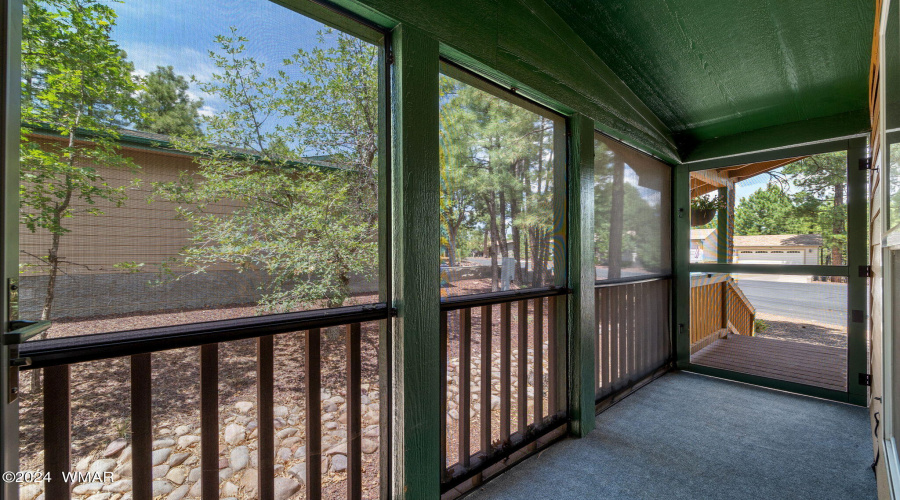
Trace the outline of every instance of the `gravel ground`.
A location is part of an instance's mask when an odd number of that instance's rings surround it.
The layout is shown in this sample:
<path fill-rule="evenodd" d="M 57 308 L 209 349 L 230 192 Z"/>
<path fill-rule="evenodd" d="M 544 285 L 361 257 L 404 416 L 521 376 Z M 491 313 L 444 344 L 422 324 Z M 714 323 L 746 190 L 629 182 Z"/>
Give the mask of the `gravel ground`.
<path fill-rule="evenodd" d="M 130 437 L 129 362 L 127 357 L 73 365 L 71 374 L 72 394 L 72 460 L 101 451 L 117 437 Z M 482 399 L 480 395 L 481 353 L 481 321 L 480 308 L 472 313 L 472 419 L 458 414 L 459 356 L 459 314 L 450 313 L 448 329 L 448 427 L 447 436 L 448 466 L 458 461 L 458 434 L 460 417 L 471 427 L 471 452 L 478 451 L 480 444 L 479 404 L 483 401 L 492 406 L 491 441 L 496 446 L 500 441 L 499 375 L 500 367 L 500 307 L 494 307 L 492 318 L 492 397 Z M 199 347 L 153 353 L 153 420 L 155 429 L 199 424 Z M 56 321 L 49 333 L 49 338 L 56 338 L 244 317 L 257 315 L 256 307 L 249 306 L 189 311 L 170 311 L 153 314 L 93 318 L 75 321 Z M 238 401 L 256 401 L 256 342 L 251 339 L 220 345 L 220 428 L 224 428 L 224 417 Z M 305 411 L 303 370 L 305 357 L 303 336 L 302 332 L 276 336 L 275 403 Z M 22 434 L 21 453 L 22 470 L 41 470 L 43 457 L 42 396 L 30 390 L 30 378 L 38 372 L 23 374 L 20 413 Z M 345 395 L 345 347 L 341 328 L 325 332 L 322 345 L 322 386 L 332 394 Z M 363 383 L 374 396 L 378 391 L 378 323 L 368 323 L 363 328 Z M 518 313 L 514 305 L 511 316 L 511 430 L 515 433 L 518 410 Z M 528 423 L 535 421 L 533 404 L 534 364 L 534 317 L 530 301 L 527 323 L 528 403 L 527 407 Z M 365 497 L 376 497 L 379 483 L 376 453 L 363 457 Z M 329 473 L 324 478 L 325 498 L 341 498 L 345 495 L 346 473 Z M 490 292 L 490 280 L 470 280 L 453 283 L 448 291 L 455 295 Z M 544 416 L 548 413 L 547 391 L 548 381 L 547 326 L 544 326 L 544 361 L 540 368 L 544 381 Z M 375 302 L 377 297 L 370 295 L 351 299 L 346 305 Z M 543 322 L 548 322 L 547 304 Z"/>
<path fill-rule="evenodd" d="M 835 327 L 834 325 L 807 321 L 799 322 L 794 318 L 763 314 L 757 314 L 756 318 L 765 322 L 769 326 L 762 332 L 757 332 L 755 336 L 800 342 L 832 347 L 847 348 L 847 333 L 846 328 Z"/>

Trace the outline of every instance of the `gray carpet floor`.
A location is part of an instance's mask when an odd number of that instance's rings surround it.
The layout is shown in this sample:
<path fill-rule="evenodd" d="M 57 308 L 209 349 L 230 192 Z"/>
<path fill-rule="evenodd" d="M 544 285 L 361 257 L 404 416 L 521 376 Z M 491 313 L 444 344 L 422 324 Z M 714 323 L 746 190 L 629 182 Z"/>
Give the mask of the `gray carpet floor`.
<path fill-rule="evenodd" d="M 565 439 L 513 468 L 472 494 L 471 499 L 876 499 L 876 482 L 870 466 L 873 458 L 867 409 L 681 372 L 672 372 L 654 381 L 598 416 L 596 429 L 584 439 Z"/>

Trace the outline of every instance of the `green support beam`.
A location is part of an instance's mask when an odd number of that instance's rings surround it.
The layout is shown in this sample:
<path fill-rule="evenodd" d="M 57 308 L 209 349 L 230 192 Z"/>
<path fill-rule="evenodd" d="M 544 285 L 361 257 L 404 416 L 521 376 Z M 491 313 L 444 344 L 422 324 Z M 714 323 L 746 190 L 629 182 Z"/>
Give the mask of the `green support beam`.
<path fill-rule="evenodd" d="M 690 340 L 689 335 L 690 305 L 690 169 L 685 164 L 673 168 L 673 232 L 672 236 L 673 254 L 673 329 L 676 366 L 681 369 L 687 368 L 690 361 Z"/>
<path fill-rule="evenodd" d="M 867 292 L 868 278 L 866 273 L 860 271 L 868 262 L 868 248 L 867 183 L 868 171 L 859 167 L 859 161 L 867 156 L 867 141 L 863 138 L 850 140 L 847 152 L 848 180 L 847 233 L 848 271 L 847 309 L 848 315 L 848 381 L 849 403 L 866 405 L 868 401 L 868 386 L 860 383 L 860 374 L 869 374 L 869 366 L 867 356 Z"/>
<path fill-rule="evenodd" d="M 595 426 L 594 350 L 596 345 L 594 294 L 595 273 L 593 258 L 594 214 L 594 122 L 583 115 L 575 115 L 569 120 L 570 130 L 568 193 L 568 233 L 569 249 L 568 254 L 569 286 L 573 291 L 568 301 L 569 383 L 569 413 L 571 417 L 571 434 L 580 437 L 586 436 Z"/>
<path fill-rule="evenodd" d="M 440 415 L 439 268 L 439 117 L 438 86 L 439 62 L 438 43 L 420 30 L 401 25 L 392 34 L 394 65 L 392 77 L 393 139 L 392 160 L 393 300 L 398 312 L 393 328 L 392 357 L 393 378 L 392 461 L 392 497 L 413 499 L 438 498 L 440 494 Z"/>
<path fill-rule="evenodd" d="M 717 211 L 717 263 L 722 264 L 729 264 L 733 262 L 734 254 L 734 220 L 735 198 L 735 183 L 728 180 L 727 187 L 718 188 L 718 196 L 720 200 L 725 200 L 725 207 Z"/>

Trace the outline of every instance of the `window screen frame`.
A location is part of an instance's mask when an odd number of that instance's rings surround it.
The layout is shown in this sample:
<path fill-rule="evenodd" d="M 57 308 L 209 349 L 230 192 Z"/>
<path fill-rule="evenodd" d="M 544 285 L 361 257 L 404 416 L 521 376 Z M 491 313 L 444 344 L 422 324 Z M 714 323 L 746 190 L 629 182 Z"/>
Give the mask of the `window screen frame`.
<path fill-rule="evenodd" d="M 342 7 L 325 0 L 265 0 L 269 3 L 375 46 L 378 51 L 377 103 L 378 117 L 378 177 L 377 181 L 378 225 L 376 234 L 378 238 L 377 301 L 362 306 L 322 307 L 306 311 L 325 316 L 340 316 L 355 308 L 372 307 L 389 311 L 384 319 L 389 319 L 392 313 L 390 305 L 392 294 L 391 265 L 392 242 L 391 229 L 391 191 L 390 178 L 392 134 L 391 117 L 392 101 L 391 78 L 393 61 L 391 45 L 391 28 L 377 24 Z M 19 94 L 12 92 L 7 95 L 5 101 L 7 122 L 15 125 L 14 147 L 7 146 L 7 156 L 15 155 L 15 161 L 10 161 L 7 167 L 7 182 L 14 178 L 17 185 L 20 177 L 18 152 L 19 148 L 18 129 L 21 125 Z M 7 5 L 11 15 L 6 19 L 11 28 L 8 38 L 14 49 L 21 45 L 23 14 L 22 0 L 13 0 Z M 282 315 L 292 313 L 268 313 L 242 317 L 259 324 L 262 329 Z M 9 269 L 17 269 L 19 240 L 17 232 L 15 239 L 6 239 L 7 248 L 14 244 L 17 250 L 11 255 L 16 265 L 8 264 Z M 12 73 L 21 76 L 21 61 L 17 54 L 7 54 L 7 61 L 16 67 Z M 160 328 L 197 326 L 206 323 L 205 320 L 164 326 Z M 113 330 L 96 333 L 77 335 L 72 338 L 82 338 L 88 335 L 103 335 L 120 333 L 127 330 Z M 13 231 L 18 231 L 18 212 L 15 213 L 16 223 Z M 18 193 L 15 200 L 6 203 L 18 205 Z M 18 276 L 18 271 L 13 271 L 11 275 Z"/>
<path fill-rule="evenodd" d="M 523 288 L 514 291 L 517 293 L 536 291 L 548 291 L 564 289 L 568 284 L 568 254 L 570 244 L 568 226 L 568 186 L 567 179 L 570 167 L 569 154 L 569 118 L 551 107 L 518 93 L 516 88 L 503 85 L 442 56 L 440 60 L 440 74 L 458 81 L 531 112 L 552 120 L 554 124 L 553 139 L 553 180 L 554 230 L 551 244 L 553 248 L 553 285 L 536 288 Z M 484 300 L 505 292 L 485 292 L 442 297 L 442 302 L 473 301 Z"/>
<path fill-rule="evenodd" d="M 668 193 L 660 190 L 661 196 L 660 210 L 668 212 L 668 223 L 660 227 L 665 227 L 669 234 L 669 245 L 661 245 L 663 257 L 668 256 L 668 272 L 658 273 L 648 273 L 637 276 L 612 279 L 596 279 L 596 262 L 592 260 L 592 266 L 594 267 L 595 285 L 663 278 L 669 278 L 673 276 L 675 263 L 674 234 L 675 212 L 673 208 L 674 195 L 675 169 L 673 165 L 654 155 L 624 142 L 617 138 L 599 129 L 594 129 L 594 140 L 604 139 L 658 164 L 668 168 L 667 181 L 669 185 Z M 668 195 L 668 204 L 664 197 Z M 596 233 L 596 220 L 595 222 L 595 235 Z"/>

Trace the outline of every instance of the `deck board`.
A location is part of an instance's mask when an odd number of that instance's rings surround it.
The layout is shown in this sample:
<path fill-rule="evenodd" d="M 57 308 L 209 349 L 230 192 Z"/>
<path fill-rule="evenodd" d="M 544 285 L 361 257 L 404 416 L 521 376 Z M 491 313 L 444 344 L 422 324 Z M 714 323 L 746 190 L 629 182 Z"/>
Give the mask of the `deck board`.
<path fill-rule="evenodd" d="M 765 338 L 732 335 L 727 338 L 720 339 L 699 351 L 690 358 L 692 363 L 715 368 L 731 370 L 753 375 L 777 379 L 840 391 L 847 391 L 847 349 Z"/>

